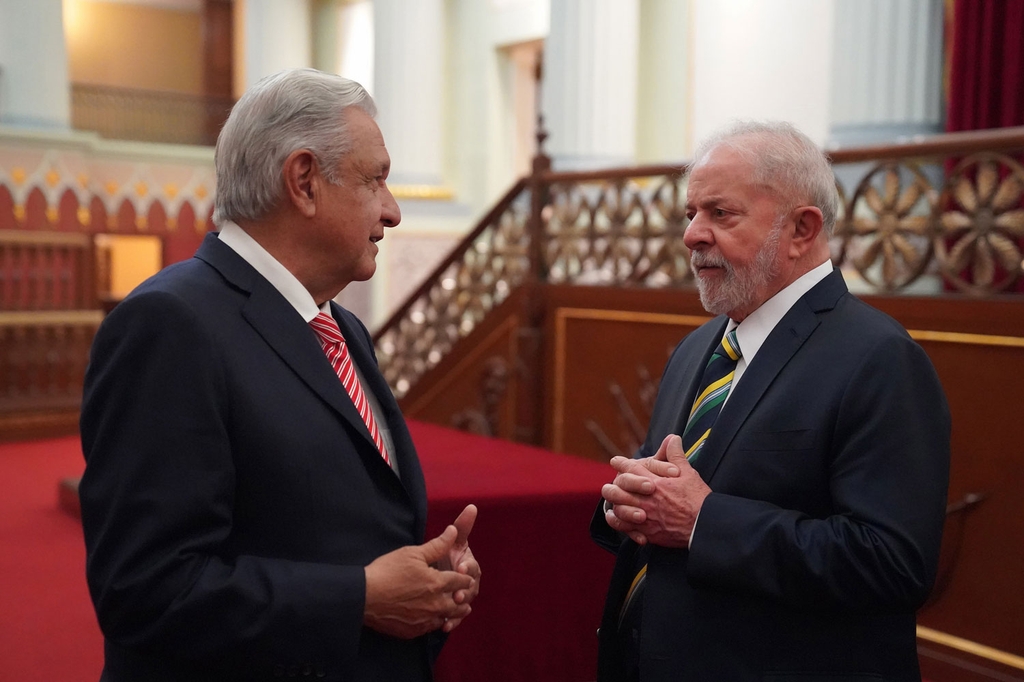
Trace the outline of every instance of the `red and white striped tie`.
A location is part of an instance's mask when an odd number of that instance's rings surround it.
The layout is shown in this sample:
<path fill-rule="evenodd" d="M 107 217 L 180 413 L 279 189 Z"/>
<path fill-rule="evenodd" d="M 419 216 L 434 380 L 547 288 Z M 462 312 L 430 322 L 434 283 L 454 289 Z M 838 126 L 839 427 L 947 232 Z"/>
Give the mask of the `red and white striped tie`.
<path fill-rule="evenodd" d="M 321 312 L 309 323 L 315 332 L 327 357 L 366 425 L 373 440 L 386 463 L 390 466 L 391 462 L 371 408 L 356 374 L 346 343 L 334 318 L 326 313 Z"/>

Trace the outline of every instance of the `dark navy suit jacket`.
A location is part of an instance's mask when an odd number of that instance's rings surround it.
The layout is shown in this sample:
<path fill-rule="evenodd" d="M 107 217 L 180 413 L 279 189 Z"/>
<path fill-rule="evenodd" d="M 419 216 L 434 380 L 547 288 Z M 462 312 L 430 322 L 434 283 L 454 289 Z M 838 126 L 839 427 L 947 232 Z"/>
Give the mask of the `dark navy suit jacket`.
<path fill-rule="evenodd" d="M 105 680 L 254 680 L 293 676 L 331 680 L 429 680 L 429 637 L 403 642 L 363 628 L 364 566 L 387 551 L 423 542 L 427 501 L 422 472 L 398 406 L 378 370 L 367 330 L 353 315 L 333 304 L 333 313 L 392 433 L 400 479 L 378 454 L 364 424 L 328 362 L 311 328 L 275 288 L 215 235 L 209 235 L 193 259 L 169 267 L 140 286 L 111 312 L 96 334 L 87 375 L 81 421 L 82 442 L 87 464 L 80 488 L 89 586 L 105 641 Z"/>
<path fill-rule="evenodd" d="M 703 504 L 690 549 L 651 548 L 641 626 L 641 680 L 651 681 L 920 680 L 916 652 L 915 611 L 927 597 L 935 577 L 948 487 L 950 416 L 942 389 L 929 358 L 895 321 L 849 294 L 839 272 L 834 271 L 795 304 L 765 341 L 735 387 L 694 466 L 713 491 Z M 636 456 L 652 456 L 668 433 L 681 433 L 705 364 L 722 337 L 727 319 L 721 316 L 692 332 L 678 345 L 665 370 L 645 443 Z M 610 530 L 599 508 L 591 528 L 596 541 L 620 554 L 601 626 L 600 680 L 617 680 L 618 611 L 632 574 L 633 544 Z"/>

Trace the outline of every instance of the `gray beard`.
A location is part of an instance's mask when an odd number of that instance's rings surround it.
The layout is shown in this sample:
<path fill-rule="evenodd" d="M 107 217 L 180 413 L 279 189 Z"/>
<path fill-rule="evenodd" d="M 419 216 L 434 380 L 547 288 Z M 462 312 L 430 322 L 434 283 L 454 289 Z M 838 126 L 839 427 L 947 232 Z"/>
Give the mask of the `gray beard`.
<path fill-rule="evenodd" d="M 782 230 L 780 225 L 769 233 L 750 266 L 740 269 L 735 268 L 722 257 L 696 252 L 691 255 L 691 263 L 724 267 L 725 276 L 720 283 L 713 284 L 697 276 L 696 281 L 702 306 L 710 313 L 717 315 L 726 314 L 738 308 L 748 307 L 755 303 L 758 291 L 779 274 L 778 251 Z"/>

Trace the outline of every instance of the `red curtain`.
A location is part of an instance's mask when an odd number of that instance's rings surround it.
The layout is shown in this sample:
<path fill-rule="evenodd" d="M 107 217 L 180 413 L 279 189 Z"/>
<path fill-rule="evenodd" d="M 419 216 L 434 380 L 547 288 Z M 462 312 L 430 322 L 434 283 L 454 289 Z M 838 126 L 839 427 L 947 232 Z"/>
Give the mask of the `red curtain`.
<path fill-rule="evenodd" d="M 947 32 L 948 96 L 946 128 L 948 132 L 967 131 L 1024 125 L 1024 0 L 947 0 L 947 11 L 952 8 L 952 16 L 947 15 L 946 28 Z M 1024 276 L 1009 286 L 1009 291 L 1024 292 Z M 1016 244 L 1024 251 L 1024 239 L 1019 239 Z M 971 275 L 965 271 L 960 275 L 969 280 Z"/>
<path fill-rule="evenodd" d="M 952 47 L 946 129 L 950 132 L 1024 125 L 1024 0 L 955 0 L 952 21 Z"/>

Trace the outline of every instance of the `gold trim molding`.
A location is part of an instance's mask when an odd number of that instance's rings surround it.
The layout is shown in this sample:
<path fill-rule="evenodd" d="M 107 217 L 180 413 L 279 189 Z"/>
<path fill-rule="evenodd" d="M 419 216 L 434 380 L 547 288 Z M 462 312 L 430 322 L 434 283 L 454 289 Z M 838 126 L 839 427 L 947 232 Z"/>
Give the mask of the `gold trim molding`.
<path fill-rule="evenodd" d="M 1002 651 L 998 649 L 926 627 L 917 625 L 917 638 L 970 654 L 974 656 L 996 662 L 1003 665 L 1024 671 L 1024 657 Z"/>
<path fill-rule="evenodd" d="M 99 325 L 105 316 L 102 310 L 60 310 L 58 311 L 26 311 L 0 312 L 0 327 L 25 326 L 33 327 L 38 326 L 78 326 Z"/>
<path fill-rule="evenodd" d="M 572 308 L 558 308 L 555 312 L 554 398 L 554 406 L 552 418 L 552 450 L 561 451 L 564 432 L 566 345 L 566 323 L 568 319 L 583 320 L 595 320 L 698 327 L 713 318 L 709 316 L 672 314 L 615 310 Z"/>
<path fill-rule="evenodd" d="M 454 192 L 450 187 L 437 185 L 394 185 L 389 187 L 392 195 L 397 199 L 408 199 L 438 201 L 450 201 L 454 199 Z"/>
<path fill-rule="evenodd" d="M 0 230 L 0 244 L 33 245 L 85 247 L 91 242 L 91 235 L 75 232 L 65 232 L 30 230 Z"/>
<path fill-rule="evenodd" d="M 907 330 L 911 337 L 918 341 L 927 341 L 951 343 L 1009 347 L 1024 347 L 1024 338 L 1018 337 L 954 332 L 923 330 Z"/>

